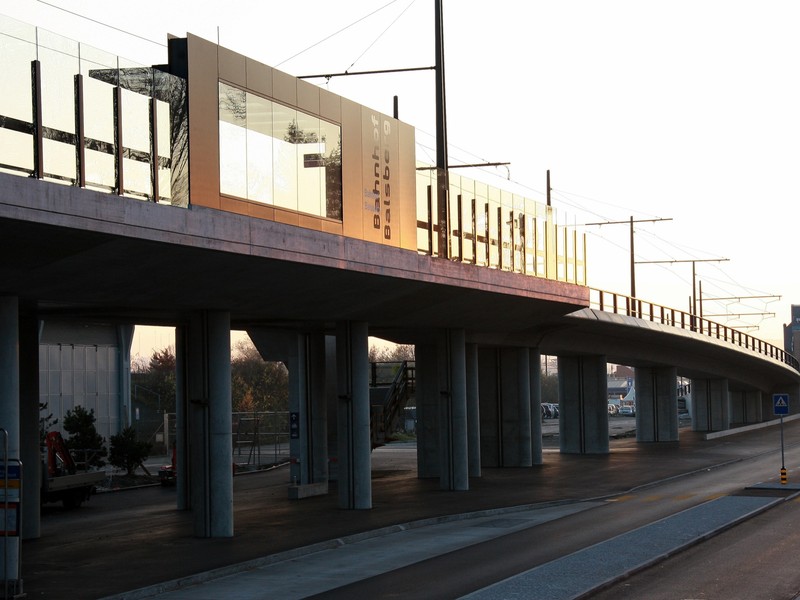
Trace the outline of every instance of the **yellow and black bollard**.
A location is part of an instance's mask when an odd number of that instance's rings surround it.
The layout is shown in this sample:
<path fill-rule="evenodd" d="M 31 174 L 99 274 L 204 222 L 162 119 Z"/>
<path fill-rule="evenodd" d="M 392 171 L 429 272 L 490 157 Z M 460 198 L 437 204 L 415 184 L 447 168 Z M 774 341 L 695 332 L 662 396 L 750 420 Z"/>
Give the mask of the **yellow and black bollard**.
<path fill-rule="evenodd" d="M 786 485 L 788 481 L 786 468 L 782 467 L 780 471 L 780 482 L 782 485 Z"/>

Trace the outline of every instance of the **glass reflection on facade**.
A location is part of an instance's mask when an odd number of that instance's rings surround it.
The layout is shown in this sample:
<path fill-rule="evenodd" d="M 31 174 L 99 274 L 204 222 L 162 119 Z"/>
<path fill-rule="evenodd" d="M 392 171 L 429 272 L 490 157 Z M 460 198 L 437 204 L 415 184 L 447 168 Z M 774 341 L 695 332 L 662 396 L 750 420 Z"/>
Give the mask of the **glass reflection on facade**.
<path fill-rule="evenodd" d="M 417 239 L 419 252 L 436 256 L 447 256 L 451 259 L 487 267 L 582 285 L 586 285 L 585 239 L 572 229 L 556 226 L 556 211 L 541 203 L 507 191 L 498 189 L 451 172 L 449 176 L 449 222 L 445 224 L 448 231 L 448 248 L 440 249 L 438 245 L 440 224 L 436 220 L 436 170 L 420 163 L 417 167 Z"/>
<path fill-rule="evenodd" d="M 0 171 L 183 207 L 189 204 L 187 80 L 158 69 L 143 66 L 0 15 Z M 342 126 L 324 119 L 278 102 L 216 79 L 218 108 L 207 116 L 219 123 L 219 190 L 224 195 L 274 207 L 275 219 L 279 210 L 325 219 L 345 227 L 346 235 L 364 235 L 364 230 L 343 220 Z M 556 212 L 540 203 L 451 173 L 445 224 L 439 222 L 436 190 L 437 170 L 421 165 L 417 172 L 416 199 L 417 250 L 424 253 L 481 266 L 586 285 L 585 244 L 581 235 L 555 224 Z M 397 196 L 414 203 L 413 193 Z M 391 156 L 397 158 L 400 148 L 393 147 Z"/>
<path fill-rule="evenodd" d="M 341 127 L 317 117 L 220 82 L 219 87 L 219 104 L 220 190 L 222 194 L 247 199 L 292 211 L 342 221 Z"/>
<path fill-rule="evenodd" d="M 0 170 L 95 190 L 180 206 L 188 206 L 188 121 L 185 80 L 154 68 L 142 66 L 39 28 L 0 15 L 0 82 L 3 92 L 0 96 Z"/>

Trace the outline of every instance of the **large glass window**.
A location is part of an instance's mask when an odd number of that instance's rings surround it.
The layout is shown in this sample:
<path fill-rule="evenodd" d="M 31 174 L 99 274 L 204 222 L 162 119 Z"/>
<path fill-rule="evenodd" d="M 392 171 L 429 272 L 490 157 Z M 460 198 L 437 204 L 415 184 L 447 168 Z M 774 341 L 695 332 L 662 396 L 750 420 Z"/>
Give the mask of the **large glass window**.
<path fill-rule="evenodd" d="M 342 216 L 341 147 L 341 127 L 319 118 L 241 90 L 233 86 L 219 82 L 220 169 L 220 193 L 260 202 L 295 211 L 341 221 Z"/>

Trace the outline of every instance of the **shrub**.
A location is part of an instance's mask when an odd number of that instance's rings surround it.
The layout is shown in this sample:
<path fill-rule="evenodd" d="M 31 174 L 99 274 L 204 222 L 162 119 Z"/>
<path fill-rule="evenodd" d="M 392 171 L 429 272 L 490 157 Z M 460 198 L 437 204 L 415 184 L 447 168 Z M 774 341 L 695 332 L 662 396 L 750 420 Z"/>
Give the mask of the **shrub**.
<path fill-rule="evenodd" d="M 129 426 L 124 428 L 121 433 L 110 437 L 110 448 L 109 461 L 113 466 L 126 471 L 127 475 L 132 475 L 139 464 L 146 460 L 152 448 L 152 443 L 138 441 L 135 429 Z"/>
<path fill-rule="evenodd" d="M 87 466 L 102 467 L 106 464 L 103 459 L 108 453 L 105 447 L 105 440 L 97 431 L 94 425 L 95 421 L 94 410 L 87 411 L 82 406 L 76 406 L 73 410 L 68 410 L 64 417 L 63 424 L 64 430 L 70 434 L 66 442 L 76 462 L 84 462 Z"/>

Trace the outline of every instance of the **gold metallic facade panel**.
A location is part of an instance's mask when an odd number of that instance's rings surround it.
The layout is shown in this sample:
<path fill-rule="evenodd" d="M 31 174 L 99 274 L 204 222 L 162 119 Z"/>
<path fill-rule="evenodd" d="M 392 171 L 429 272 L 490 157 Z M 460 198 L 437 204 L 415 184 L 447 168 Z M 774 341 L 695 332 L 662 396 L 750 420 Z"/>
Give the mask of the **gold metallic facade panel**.
<path fill-rule="evenodd" d="M 342 150 L 343 154 L 342 167 L 343 213 L 343 234 L 347 237 L 363 239 L 363 189 L 362 178 L 363 168 L 362 163 L 361 106 L 347 99 L 342 98 L 341 107 L 342 123 Z"/>
<path fill-rule="evenodd" d="M 246 80 L 243 85 L 249 90 L 266 97 L 273 97 L 273 69 L 250 58 L 246 58 Z"/>
<path fill-rule="evenodd" d="M 399 162 L 397 183 L 398 189 L 398 195 L 401 200 L 394 209 L 399 218 L 399 246 L 409 250 L 417 250 L 417 222 L 416 209 L 418 201 L 416 194 L 416 163 L 415 152 L 416 148 L 415 131 L 412 126 L 398 121 L 397 125 L 399 134 Z"/>
<path fill-rule="evenodd" d="M 189 77 L 191 112 L 191 167 L 193 203 L 303 227 L 492 268 L 585 285 L 586 276 L 585 239 L 568 228 L 556 226 L 555 210 L 529 199 L 450 172 L 446 217 L 441 223 L 436 192 L 438 172 L 415 162 L 415 129 L 391 117 L 198 38 L 189 37 Z"/>
<path fill-rule="evenodd" d="M 303 80 L 296 80 L 297 90 L 297 108 L 305 112 L 318 116 L 320 115 L 320 88 Z"/>
<path fill-rule="evenodd" d="M 399 129 L 397 121 L 378 112 L 363 107 L 361 120 L 363 209 L 362 215 L 363 239 L 374 242 L 397 247 L 400 243 L 400 213 L 399 206 L 401 201 L 399 179 Z"/>
<path fill-rule="evenodd" d="M 187 36 L 189 103 L 189 159 L 190 203 L 213 208 L 220 208 L 219 165 L 218 89 L 217 46 L 192 34 Z"/>
<path fill-rule="evenodd" d="M 320 117 L 335 123 L 342 124 L 342 112 L 341 107 L 342 99 L 341 97 L 322 88 L 318 88 L 320 99 L 319 113 Z"/>
<path fill-rule="evenodd" d="M 220 46 L 218 46 L 217 58 L 218 62 L 218 74 L 219 78 L 233 83 L 239 86 L 243 86 L 247 84 L 246 58 L 242 55 Z"/>
<path fill-rule="evenodd" d="M 279 102 L 293 106 L 297 106 L 297 79 L 276 69 L 273 69 L 273 93 L 272 98 Z"/>

